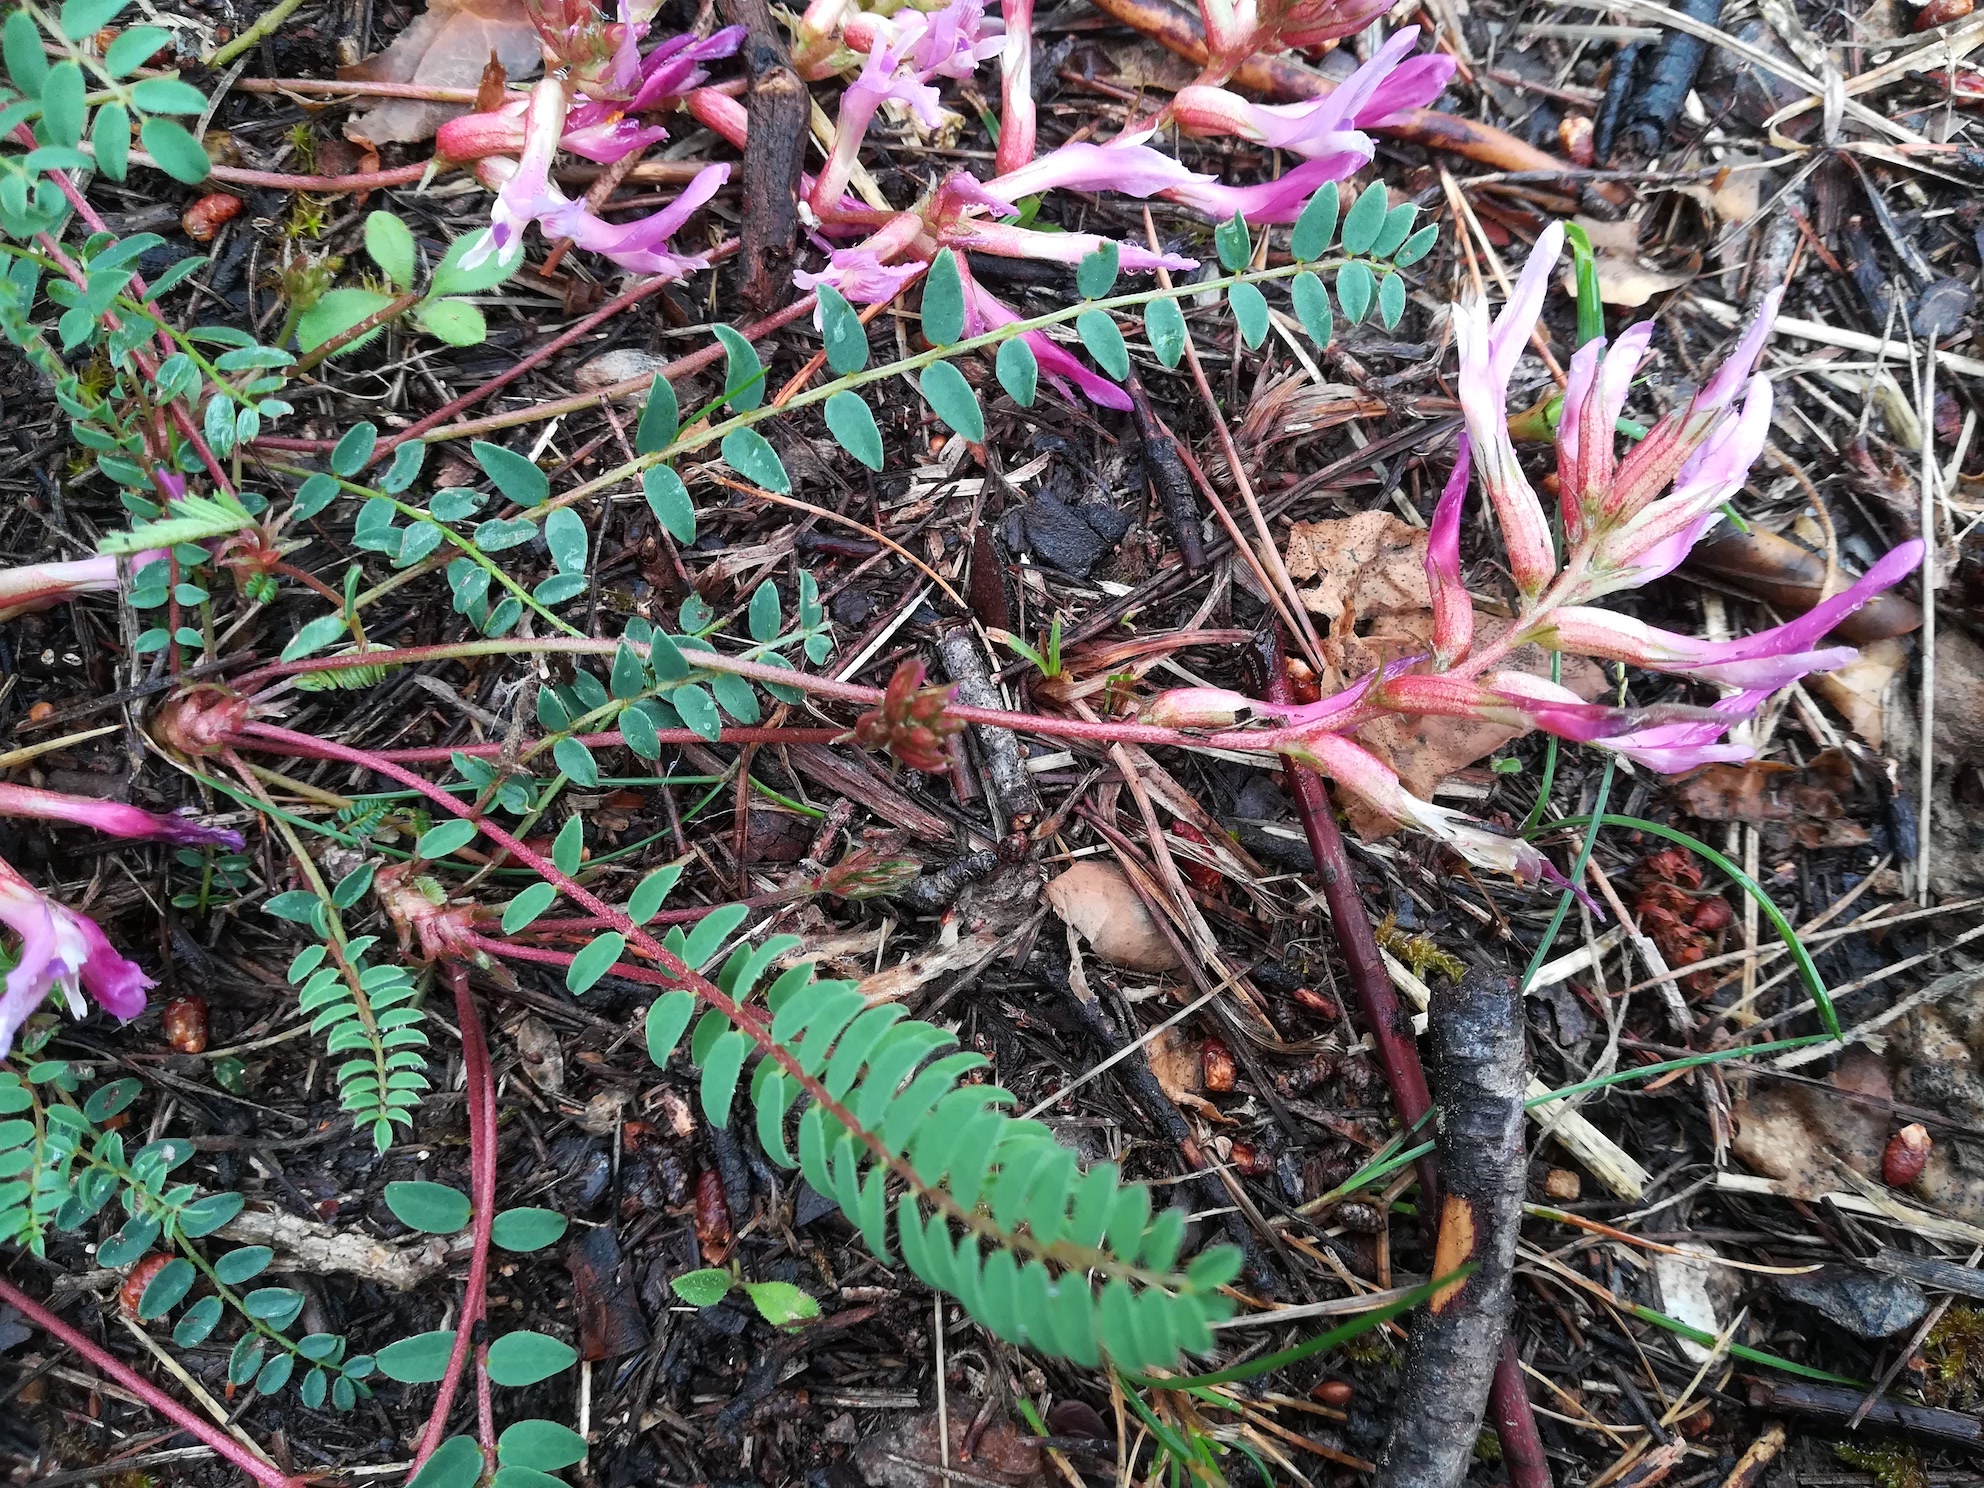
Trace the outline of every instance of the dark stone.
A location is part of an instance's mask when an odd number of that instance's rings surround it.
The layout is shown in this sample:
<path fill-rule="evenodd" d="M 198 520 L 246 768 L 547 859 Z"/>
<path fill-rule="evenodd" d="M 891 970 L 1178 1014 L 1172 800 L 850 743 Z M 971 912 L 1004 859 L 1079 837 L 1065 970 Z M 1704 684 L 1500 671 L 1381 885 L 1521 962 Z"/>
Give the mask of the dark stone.
<path fill-rule="evenodd" d="M 1921 1289 L 1904 1280 L 1841 1265 L 1826 1265 L 1814 1272 L 1774 1278 L 1774 1288 L 1779 1294 L 1814 1309 L 1825 1319 L 1863 1340 L 1886 1339 L 1914 1326 L 1926 1314 L 1927 1302 Z"/>
<path fill-rule="evenodd" d="M 1022 510 L 1021 517 L 1028 548 L 1045 565 L 1077 578 L 1088 577 L 1095 563 L 1117 544 L 1128 531 L 1132 520 L 1129 514 L 1098 503 L 1069 504 L 1047 495 L 1038 495 Z"/>
<path fill-rule="evenodd" d="M 838 1205 L 834 1200 L 820 1194 L 808 1184 L 802 1183 L 799 1187 L 795 1199 L 794 1227 L 803 1227 L 824 1216 L 838 1211 Z"/>

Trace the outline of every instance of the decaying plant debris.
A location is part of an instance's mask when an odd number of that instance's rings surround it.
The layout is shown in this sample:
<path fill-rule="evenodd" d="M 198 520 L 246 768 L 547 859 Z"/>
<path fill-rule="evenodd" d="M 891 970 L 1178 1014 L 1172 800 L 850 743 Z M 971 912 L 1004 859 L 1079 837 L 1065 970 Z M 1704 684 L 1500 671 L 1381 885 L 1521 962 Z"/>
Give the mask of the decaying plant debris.
<path fill-rule="evenodd" d="M 1397 6 L 1354 0 L 859 5 L 199 4 L 186 13 L 6 1 L 0 168 L 0 1043 L 0 1330 L 12 1481 L 222 1484 L 1079 1483 L 1946 1484 L 1977 1470 L 1984 1385 L 1984 827 L 1979 290 L 1984 26 L 1963 5 Z"/>

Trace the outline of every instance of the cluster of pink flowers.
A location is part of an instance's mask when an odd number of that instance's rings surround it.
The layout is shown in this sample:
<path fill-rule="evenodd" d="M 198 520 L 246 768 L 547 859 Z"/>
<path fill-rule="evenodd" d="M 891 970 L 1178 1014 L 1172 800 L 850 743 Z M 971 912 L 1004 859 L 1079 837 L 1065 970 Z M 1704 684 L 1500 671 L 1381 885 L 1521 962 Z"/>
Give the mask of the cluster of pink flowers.
<path fill-rule="evenodd" d="M 1506 419 L 1509 381 L 1537 323 L 1562 245 L 1563 229 L 1555 224 L 1539 238 L 1513 295 L 1493 322 L 1479 299 L 1454 308 L 1464 429 L 1455 466 L 1430 522 L 1426 561 L 1433 607 L 1432 651 L 1403 660 L 1319 703 L 1281 710 L 1219 689 L 1184 689 L 1160 695 L 1145 711 L 1148 722 L 1221 731 L 1257 719 L 1267 725 L 1248 735 L 1264 746 L 1310 761 L 1393 818 L 1423 828 L 1475 862 L 1530 877 L 1552 872 L 1533 849 L 1411 796 L 1386 764 L 1346 736 L 1385 713 L 1479 718 L 1594 745 L 1664 774 L 1751 756 L 1726 734 L 1780 687 L 1855 659 L 1854 648 L 1818 644 L 1849 614 L 1917 569 L 1924 549 L 1918 539 L 1898 545 L 1852 585 L 1792 622 L 1721 643 L 1660 630 L 1589 602 L 1669 573 L 1716 522 L 1764 448 L 1772 384 L 1753 369 L 1775 320 L 1779 295 L 1770 294 L 1740 344 L 1686 406 L 1665 416 L 1620 460 L 1613 433 L 1654 330 L 1650 322 L 1580 347 L 1569 368 L 1556 444 L 1565 553 L 1558 561 L 1545 510 L 1521 468 Z M 1733 689 L 1715 706 L 1622 707 L 1587 702 L 1567 688 L 1505 665 L 1514 650 L 1530 643 Z M 1523 603 L 1513 624 L 1492 641 L 1478 645 L 1460 561 L 1459 536 L 1471 465 L 1494 514 Z"/>
<path fill-rule="evenodd" d="M 0 923 L 16 937 L 0 998 L 0 1057 L 5 1057 L 20 1026 L 59 989 L 74 1017 L 85 1014 L 84 992 L 113 1015 L 128 1020 L 142 1012 L 152 982 L 138 967 L 115 950 L 94 921 L 41 893 L 7 861 L 0 858 Z M 184 815 L 164 815 L 123 804 L 0 782 L 0 816 L 71 823 L 118 837 L 240 850 L 244 841 L 237 832 L 205 826 Z M 107 557 L 0 570 L 0 621 L 71 600 L 83 594 L 116 590 L 120 586 L 115 559 Z M 133 562 L 138 565 L 163 554 L 141 554 Z"/>
<path fill-rule="evenodd" d="M 1280 5 L 1204 6 L 1215 61 L 1159 114 L 1104 143 L 1077 141 L 1035 158 L 1035 123 L 1030 84 L 1032 0 L 1006 0 L 1003 24 L 987 19 L 983 0 L 953 0 L 931 11 L 907 7 L 886 15 L 860 10 L 849 0 L 815 0 L 801 18 L 796 55 L 812 78 L 859 66 L 841 94 L 832 154 L 803 187 L 826 264 L 794 276 L 801 289 L 830 285 L 855 304 L 895 298 L 943 249 L 1074 265 L 1102 244 L 1095 234 L 1036 231 L 1013 224 L 1022 201 L 1060 188 L 1168 200 L 1225 221 L 1237 213 L 1253 224 L 1291 223 L 1321 184 L 1347 178 L 1371 159 L 1376 146 L 1366 131 L 1439 96 L 1455 65 L 1444 55 L 1412 56 L 1419 32 L 1400 31 L 1330 94 L 1298 105 L 1258 106 L 1219 86 L 1248 55 L 1348 35 L 1371 18 L 1372 4 L 1322 0 Z M 673 234 L 728 178 L 728 165 L 709 165 L 669 207 L 632 223 L 611 225 L 552 184 L 550 171 L 560 150 L 611 163 L 666 137 L 653 115 L 678 106 L 740 150 L 750 127 L 742 104 L 705 83 L 702 63 L 733 54 L 743 35 L 735 26 L 702 41 L 673 36 L 640 55 L 648 21 L 625 0 L 610 23 L 584 0 L 561 0 L 554 13 L 533 9 L 547 56 L 547 77 L 523 97 L 443 125 L 436 146 L 449 160 L 471 162 L 497 196 L 485 253 L 514 254 L 529 223 L 634 272 L 679 276 L 707 262 L 671 247 Z M 927 128 L 940 123 L 939 79 L 963 80 L 996 55 L 1002 67 L 1002 116 L 995 175 L 985 182 L 960 169 L 944 177 L 913 208 L 897 211 L 874 207 L 847 192 L 861 148 L 883 106 L 897 105 Z M 1196 135 L 1233 135 L 1304 157 L 1293 169 L 1256 187 L 1232 187 L 1190 169 L 1147 143 L 1168 122 Z M 1128 408 L 1128 395 L 1043 334 L 1025 339 L 1049 378 L 1109 407 Z M 976 335 L 1018 316 L 966 275 L 966 334 Z M 1119 267 L 1133 272 L 1197 267 L 1197 260 L 1122 242 Z"/>

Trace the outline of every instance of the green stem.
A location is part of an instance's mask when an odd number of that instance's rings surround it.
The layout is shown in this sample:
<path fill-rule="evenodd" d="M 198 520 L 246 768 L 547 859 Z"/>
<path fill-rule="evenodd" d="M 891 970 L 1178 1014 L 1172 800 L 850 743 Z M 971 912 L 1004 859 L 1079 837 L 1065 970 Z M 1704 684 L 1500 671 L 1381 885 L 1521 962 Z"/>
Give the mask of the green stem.
<path fill-rule="evenodd" d="M 246 51 L 260 44 L 263 39 L 270 35 L 300 7 L 302 0 L 281 0 L 263 14 L 244 32 L 202 59 L 207 67 L 218 70 Z"/>

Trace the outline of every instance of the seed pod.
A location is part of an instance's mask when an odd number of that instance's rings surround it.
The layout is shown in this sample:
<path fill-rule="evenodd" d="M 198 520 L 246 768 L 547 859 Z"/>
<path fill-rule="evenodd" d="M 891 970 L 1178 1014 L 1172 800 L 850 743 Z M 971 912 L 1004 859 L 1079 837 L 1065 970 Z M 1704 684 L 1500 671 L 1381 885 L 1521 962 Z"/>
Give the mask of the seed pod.
<path fill-rule="evenodd" d="M 1341 1015 L 1340 1006 L 1334 997 L 1306 987 L 1298 987 L 1292 994 L 1293 1000 L 1299 1005 L 1326 1021 L 1336 1021 Z"/>
<path fill-rule="evenodd" d="M 1969 15 L 1973 11 L 1974 0 L 1929 0 L 1916 15 L 1912 29 L 1917 33 L 1952 23 Z"/>
<path fill-rule="evenodd" d="M 222 225 L 239 214 L 243 207 L 242 199 L 224 192 L 214 192 L 203 196 L 186 209 L 181 218 L 182 229 L 188 237 L 197 242 L 209 242 L 214 239 Z"/>
<path fill-rule="evenodd" d="M 694 1216 L 696 1235 L 706 1263 L 713 1266 L 721 1263 L 728 1255 L 735 1241 L 722 1177 L 715 1169 L 707 1169 L 698 1174 L 695 1185 Z"/>
<path fill-rule="evenodd" d="M 143 1294 L 152 1280 L 173 1258 L 168 1254 L 160 1252 L 147 1255 L 130 1270 L 120 1288 L 118 1301 L 126 1318 L 136 1321 Z"/>
<path fill-rule="evenodd" d="M 1202 1079 L 1206 1091 L 1218 1093 L 1230 1092 L 1235 1088 L 1237 1073 L 1234 1056 L 1224 1043 L 1216 1039 L 1206 1039 L 1202 1047 Z"/>
<path fill-rule="evenodd" d="M 1589 167 L 1595 159 L 1594 124 L 1590 116 L 1579 114 L 1568 114 L 1561 120 L 1558 130 L 1560 141 L 1568 157 L 1579 167 Z"/>
<path fill-rule="evenodd" d="M 208 1009 L 205 1000 L 197 995 L 188 995 L 167 1003 L 162 1011 L 161 1026 L 167 1041 L 176 1052 L 184 1054 L 199 1054 L 205 1051 L 208 1041 Z"/>
<path fill-rule="evenodd" d="M 1350 1404 L 1354 1396 L 1354 1388 L 1347 1380 L 1327 1379 L 1312 1388 L 1311 1396 L 1324 1405 L 1341 1410 Z"/>
<path fill-rule="evenodd" d="M 1933 1144 L 1925 1127 L 1918 1122 L 1907 1126 L 1893 1136 L 1885 1149 L 1882 1167 L 1884 1181 L 1891 1187 L 1902 1188 L 1913 1184 L 1923 1171 Z"/>

